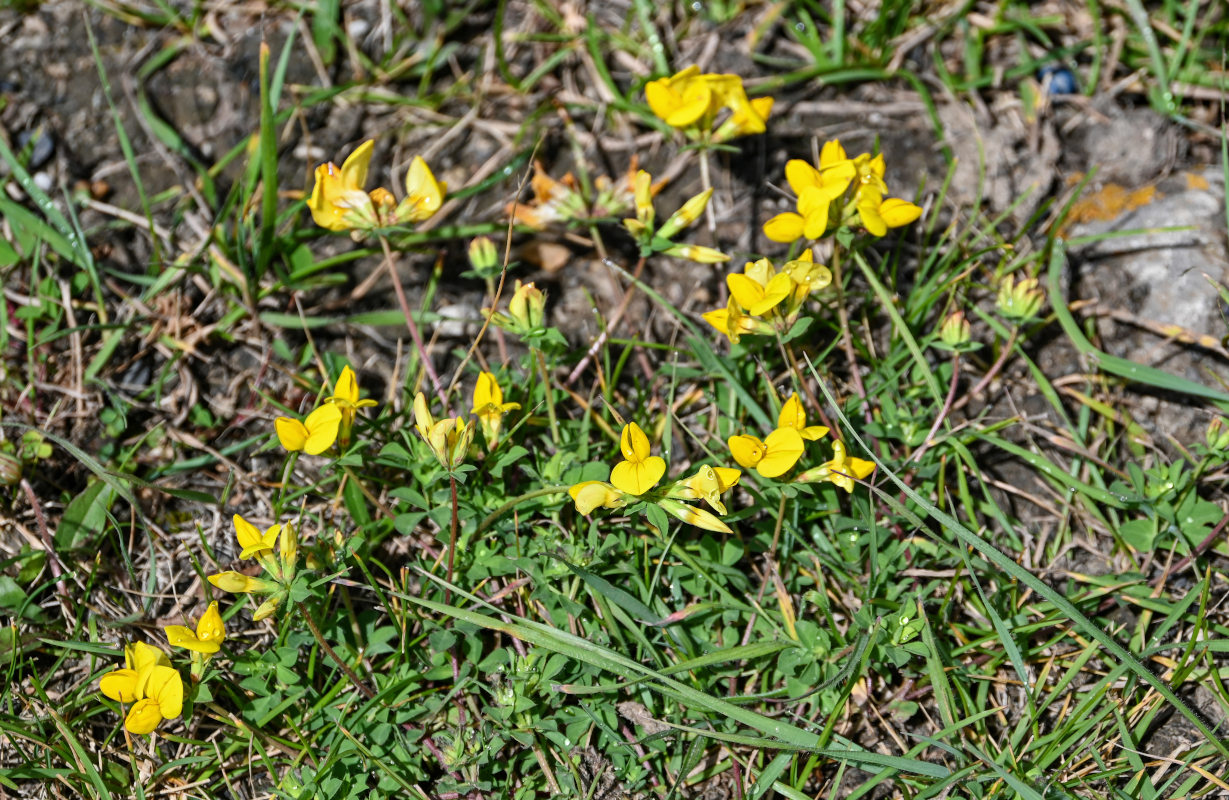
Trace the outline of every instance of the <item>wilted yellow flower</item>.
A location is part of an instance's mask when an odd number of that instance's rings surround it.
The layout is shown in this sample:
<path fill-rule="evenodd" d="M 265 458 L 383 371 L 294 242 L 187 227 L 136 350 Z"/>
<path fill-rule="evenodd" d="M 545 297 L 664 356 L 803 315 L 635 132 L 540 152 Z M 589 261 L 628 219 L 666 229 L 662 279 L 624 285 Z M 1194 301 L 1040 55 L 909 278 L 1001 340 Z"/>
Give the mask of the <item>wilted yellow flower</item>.
<path fill-rule="evenodd" d="M 339 168 L 331 162 L 318 166 L 315 172 L 315 183 L 307 204 L 316 223 L 332 231 L 372 228 L 423 221 L 441 208 L 445 186 L 437 182 L 426 163 L 417 155 L 411 162 L 406 178 L 406 197 L 398 204 L 387 189 L 377 188 L 368 193 L 364 190 L 375 141 L 369 140 L 358 147 Z"/>
<path fill-rule="evenodd" d="M 460 418 L 447 418 L 437 421 L 431 415 L 425 396 L 422 392 L 417 392 L 414 402 L 415 424 L 421 436 L 427 443 L 440 464 L 446 469 L 450 470 L 463 463 L 473 437 L 474 423 Z"/>
<path fill-rule="evenodd" d="M 165 631 L 169 644 L 204 654 L 213 654 L 218 651 L 225 636 L 224 624 L 218 609 L 218 603 L 215 601 L 210 603 L 209 607 L 199 620 L 195 631 L 184 626 L 176 625 L 166 626 Z"/>
<path fill-rule="evenodd" d="M 827 481 L 851 493 L 854 486 L 854 479 L 861 480 L 870 475 L 876 469 L 873 462 L 847 456 L 846 446 L 838 440 L 833 442 L 833 459 L 818 467 L 800 474 L 794 481 L 801 483 Z"/>
<path fill-rule="evenodd" d="M 625 506 L 633 496 L 617 489 L 609 483 L 598 481 L 586 481 L 573 485 L 568 491 L 578 512 L 585 515 L 589 514 L 595 509 L 601 507 L 616 509 Z"/>
<path fill-rule="evenodd" d="M 318 455 L 333 445 L 337 438 L 342 417 L 342 411 L 336 404 L 326 403 L 310 413 L 304 421 L 288 417 L 278 417 L 275 421 L 275 427 L 278 438 L 283 447 L 289 451 L 302 451 L 310 455 Z"/>
<path fill-rule="evenodd" d="M 632 495 L 640 496 L 650 490 L 663 476 L 666 466 L 662 458 L 650 455 L 650 444 L 648 438 L 636 423 L 632 422 L 624 426 L 620 439 L 620 450 L 624 460 L 615 465 L 611 473 L 610 482 L 615 488 Z"/>
<path fill-rule="evenodd" d="M 704 465 L 700 467 L 696 474 L 673 485 L 666 496 L 677 499 L 703 499 L 718 513 L 724 515 L 727 511 L 719 496 L 737 484 L 741 476 L 741 471 L 737 469 Z"/>
<path fill-rule="evenodd" d="M 476 382 L 472 398 L 473 407 L 472 412 L 478 419 L 489 449 L 494 449 L 498 441 L 503 416 L 509 412 L 520 408 L 520 404 L 514 402 L 504 403 L 502 391 L 493 374 L 483 371 L 479 376 Z"/>
<path fill-rule="evenodd" d="M 706 530 L 722 533 L 732 533 L 731 529 L 717 517 L 705 510 L 672 499 L 664 498 L 657 501 L 656 504 L 668 513 L 684 522 Z"/>
<path fill-rule="evenodd" d="M 804 445 L 801 434 L 793 428 L 786 427 L 776 429 L 763 441 L 752 435 L 738 435 L 728 438 L 727 443 L 736 462 L 741 466 L 748 469 L 754 468 L 762 477 L 775 478 L 789 471 L 803 455 Z"/>
<path fill-rule="evenodd" d="M 218 589 L 231 593 L 245 593 L 260 594 L 275 591 L 278 587 L 276 583 L 234 571 L 228 571 L 208 576 L 207 580 Z"/>

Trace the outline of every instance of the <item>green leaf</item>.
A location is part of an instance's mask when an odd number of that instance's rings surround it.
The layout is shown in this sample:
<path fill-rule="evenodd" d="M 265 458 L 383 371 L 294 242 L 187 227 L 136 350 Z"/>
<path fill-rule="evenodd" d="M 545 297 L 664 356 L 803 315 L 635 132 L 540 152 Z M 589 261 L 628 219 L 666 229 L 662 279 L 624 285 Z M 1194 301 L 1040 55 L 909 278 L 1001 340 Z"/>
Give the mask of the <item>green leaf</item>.
<path fill-rule="evenodd" d="M 102 532 L 109 510 L 116 496 L 116 492 L 106 483 L 100 480 L 93 482 L 70 502 L 54 535 L 54 541 L 57 549 L 68 550 L 87 544 L 92 537 Z"/>

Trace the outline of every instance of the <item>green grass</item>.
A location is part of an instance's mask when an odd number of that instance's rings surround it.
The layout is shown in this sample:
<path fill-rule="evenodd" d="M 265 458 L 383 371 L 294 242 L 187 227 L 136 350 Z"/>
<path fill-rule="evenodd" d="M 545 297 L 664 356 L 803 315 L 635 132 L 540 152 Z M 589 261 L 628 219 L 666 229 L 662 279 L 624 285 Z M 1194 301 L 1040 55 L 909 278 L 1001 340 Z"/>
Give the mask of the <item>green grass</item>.
<path fill-rule="evenodd" d="M 934 121 L 942 98 L 1014 92 L 1051 62 L 1074 68 L 1080 93 L 1093 98 L 1116 86 L 1182 124 L 1205 118 L 1210 94 L 1223 89 L 1227 22 L 1216 3 L 1088 4 L 1081 15 L 1034 17 L 1028 3 L 950 4 L 921 17 L 911 3 L 887 2 L 873 19 L 848 2 L 708 3 L 698 13 L 641 2 L 575 19 L 561 3 L 536 2 L 391 5 L 387 27 L 359 30 L 346 3 L 269 4 L 265 21 L 304 22 L 284 44 L 249 54 L 253 115 L 234 141 L 217 141 L 213 164 L 149 101 L 144 84 L 214 36 L 202 6 L 94 4 L 91 23 L 165 29 L 177 40 L 142 68 L 130 120 L 105 40 L 89 38 L 135 202 L 123 216 L 101 212 L 70 186 L 42 190 L 23 153 L 2 142 L 0 309 L 0 610 L 12 624 L 0 630 L 0 794 L 93 797 L 691 798 L 706 791 L 748 798 L 1195 798 L 1229 792 L 1229 666 L 1222 428 L 1197 441 L 1153 441 L 1140 398 L 1156 392 L 1204 420 L 1229 410 L 1229 390 L 1109 354 L 1062 286 L 1068 244 L 1038 229 L 1016 230 L 945 200 L 951 172 L 891 190 L 929 205 L 928 215 L 877 240 L 852 225 L 830 233 L 832 281 L 775 332 L 730 343 L 699 316 L 724 304 L 724 277 L 764 254 L 780 269 L 799 248 L 768 242 L 713 267 L 664 256 L 673 243 L 735 250 L 729 231 L 701 217 L 668 240 L 623 229 L 636 208 L 593 207 L 604 181 L 622 182 L 634 151 L 657 178 L 678 158 L 677 177 L 654 198 L 657 227 L 708 181 L 723 209 L 771 191 L 730 168 L 761 145 L 809 152 L 813 142 L 772 140 L 774 123 L 799 99 L 840 100 L 866 83 L 921 99 Z M 575 483 L 609 479 L 625 424 L 636 422 L 668 466 L 654 491 L 707 465 L 731 468 L 730 436 L 767 436 L 795 391 L 811 424 L 832 428 L 778 479 L 745 468 L 721 515 L 696 498 L 624 497 L 582 516 L 567 493 Z M 442 211 L 417 225 L 389 224 L 355 241 L 317 226 L 304 204 L 313 187 L 294 151 L 307 131 L 337 164 L 369 135 L 379 142 L 368 180 L 403 196 L 405 169 L 419 151 L 449 187 Z M 778 98 L 767 133 L 701 152 L 651 112 L 643 84 L 680 69 L 714 31 L 753 95 Z M 162 647 L 185 683 L 185 705 L 151 737 L 124 730 L 127 708 L 98 690 L 135 640 Z M 276 416 L 300 419 L 330 396 L 347 364 L 374 407 L 359 409 L 351 438 L 318 456 L 287 454 L 274 434 Z M 422 391 L 434 417 L 468 418 L 479 372 L 495 374 L 508 408 L 495 447 L 479 431 L 440 460 L 415 423 L 414 396 Z M 544 324 L 498 323 L 439 336 L 447 305 L 508 309 L 518 279 L 548 290 Z M 503 212 L 514 198 L 525 204 L 535 157 L 554 180 L 575 173 L 573 216 L 537 230 Z M 228 637 L 210 660 L 167 645 L 165 625 L 194 625 L 217 599 Z M 832 458 L 836 439 L 876 470 L 851 488 L 790 480 Z M 254 621 L 265 595 L 223 592 L 207 578 L 231 570 L 278 579 L 278 608 Z M 296 531 L 256 558 L 240 559 L 231 515 Z M 194 183 L 163 185 L 142 154 L 150 134 Z M 363 105 L 362 132 L 337 143 L 308 125 Z M 970 321 L 972 341 L 945 345 L 940 326 L 957 310 Z M 530 244 L 568 248 L 556 275 L 538 268 Z M 709 508 L 729 530 L 699 528 L 670 514 Z M 494 239 L 495 263 L 465 263 L 472 238 Z M 1011 305 L 995 297 L 1009 274 L 1019 290 Z M 150 255 L 124 267 L 114 247 Z M 1018 412 L 1022 398 L 1037 398 L 1046 414 Z M 387 258 L 408 296 L 398 301 Z M 787 186 L 776 165 L 764 181 Z"/>

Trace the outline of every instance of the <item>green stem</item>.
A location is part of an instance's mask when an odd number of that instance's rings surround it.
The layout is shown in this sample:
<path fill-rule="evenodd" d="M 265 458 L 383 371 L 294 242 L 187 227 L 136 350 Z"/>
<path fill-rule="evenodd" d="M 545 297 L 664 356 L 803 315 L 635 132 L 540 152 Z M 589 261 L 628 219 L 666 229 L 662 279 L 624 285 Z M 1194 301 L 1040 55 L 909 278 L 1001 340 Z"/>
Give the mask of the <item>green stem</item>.
<path fill-rule="evenodd" d="M 448 553 L 447 576 L 448 586 L 445 587 L 445 594 L 444 601 L 447 605 L 450 601 L 450 587 L 453 583 L 454 565 L 459 523 L 459 512 L 456 476 L 450 475 L 451 510 L 450 531 L 450 537 Z"/>
<path fill-rule="evenodd" d="M 296 602 L 296 607 L 305 620 L 311 632 L 323 651 L 338 665 L 356 687 L 369 699 L 375 699 L 376 693 L 362 681 L 362 680 L 340 657 L 325 640 L 306 606 L 301 602 Z"/>
<path fill-rule="evenodd" d="M 553 390 L 542 351 L 535 348 L 533 350 L 543 386 L 552 440 L 557 448 L 561 442 L 553 396 Z"/>

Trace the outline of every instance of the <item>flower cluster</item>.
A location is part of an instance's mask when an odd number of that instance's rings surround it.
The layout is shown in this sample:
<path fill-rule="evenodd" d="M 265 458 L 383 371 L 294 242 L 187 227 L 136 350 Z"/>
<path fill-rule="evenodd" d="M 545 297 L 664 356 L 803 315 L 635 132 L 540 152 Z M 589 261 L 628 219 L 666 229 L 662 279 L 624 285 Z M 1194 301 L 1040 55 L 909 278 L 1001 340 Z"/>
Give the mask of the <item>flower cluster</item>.
<path fill-rule="evenodd" d="M 682 258 L 699 263 L 717 263 L 729 260 L 729 256 L 712 248 L 686 244 L 676 244 L 671 240 L 675 235 L 695 222 L 705 210 L 713 190 L 708 189 L 690 198 L 659 227 L 655 227 L 656 215 L 653 199 L 655 192 L 650 174 L 642 170 L 636 174 L 634 189 L 635 218 L 623 219 L 623 224 L 639 244 L 642 256 L 658 253 Z"/>
<path fill-rule="evenodd" d="M 387 189 L 380 187 L 368 192 L 364 189 L 374 146 L 374 140 L 368 140 L 358 147 L 339 168 L 332 162 L 321 165 L 315 170 L 315 183 L 307 204 L 313 218 L 318 225 L 333 231 L 367 231 L 378 228 L 420 222 L 432 216 L 441 207 L 446 186 L 438 182 L 423 159 L 417 156 L 412 160 L 405 179 L 406 196 L 399 203 Z"/>
<path fill-rule="evenodd" d="M 850 159 L 837 139 L 823 145 L 818 167 L 796 158 L 786 164 L 786 179 L 796 196 L 796 211 L 779 214 L 768 220 L 763 229 L 766 237 L 774 242 L 791 243 L 800 239 L 815 240 L 843 226 L 860 226 L 876 237 L 883 237 L 889 228 L 901 227 L 918 219 L 922 210 L 917 205 L 901 199 L 884 197 L 888 190 L 884 180 L 885 164 L 882 154 L 874 156 L 865 153 Z"/>
<path fill-rule="evenodd" d="M 499 443 L 503 417 L 522 406 L 517 402 L 504 402 L 503 392 L 492 372 L 481 372 L 478 377 L 471 399 L 472 403 L 471 413 L 476 419 L 467 420 L 463 417 L 447 417 L 437 420 L 432 416 L 425 394 L 417 392 L 413 405 L 415 426 L 441 467 L 452 472 L 465 462 L 474 437 L 476 424 L 481 428 L 488 451 L 493 451 Z"/>
<path fill-rule="evenodd" d="M 207 576 L 208 582 L 222 591 L 237 594 L 269 595 L 253 613 L 253 620 L 258 621 L 269 617 L 288 600 L 297 569 L 298 553 L 298 538 L 292 525 L 274 524 L 263 532 L 236 513 L 233 520 L 237 540 L 241 550 L 240 559 L 254 558 L 261 566 L 269 578 L 255 577 L 233 570 Z"/>
<path fill-rule="evenodd" d="M 693 476 L 675 481 L 661 489 L 653 490 L 666 472 L 666 463 L 661 457 L 651 455 L 649 439 L 638 425 L 632 421 L 623 427 L 620 438 L 621 460 L 613 466 L 608 482 L 587 481 L 573 485 L 568 491 L 578 512 L 588 515 L 598 507 L 617 509 L 639 501 L 653 503 L 680 520 L 707 530 L 727 533 L 731 530 L 715 515 L 704 509 L 689 505 L 680 501 L 702 499 L 718 514 L 724 515 L 727 511 L 719 496 L 737 484 L 742 472 L 736 469 L 703 465 Z"/>
<path fill-rule="evenodd" d="M 357 410 L 365 407 L 376 406 L 376 401 L 369 399 L 359 399 L 359 389 L 354 373 L 350 367 L 346 366 L 336 382 L 333 395 L 301 421 L 290 417 L 278 417 L 275 421 L 275 430 L 280 443 L 287 451 L 302 451 L 310 455 L 319 455 L 339 440 L 342 448 L 349 446 L 354 418 Z"/>
<path fill-rule="evenodd" d="M 772 97 L 748 99 L 741 78 L 732 74 L 705 74 L 693 65 L 670 77 L 651 81 L 644 86 L 646 99 L 654 114 L 671 126 L 684 132 L 689 138 L 718 143 L 742 136 L 763 133 L 766 128 L 765 124 L 774 102 Z M 732 113 L 714 130 L 716 120 L 723 108 Z"/>
<path fill-rule="evenodd" d="M 753 435 L 743 434 L 730 437 L 727 442 L 734 460 L 742 467 L 755 470 L 764 478 L 778 478 L 791 470 L 804 454 L 806 441 L 817 441 L 829 432 L 828 427 L 807 425 L 805 410 L 799 397 L 795 392 L 782 407 L 778 417 L 777 427 L 762 440 Z M 848 457 L 843 442 L 833 441 L 834 458 L 819 467 L 803 472 L 792 480 L 797 483 L 830 482 L 852 493 L 853 478 L 864 479 L 874 470 L 873 462 Z"/>
<path fill-rule="evenodd" d="M 815 263 L 812 252 L 808 247 L 800 257 L 785 264 L 778 272 L 767 258 L 745 263 L 744 272 L 727 275 L 726 280 L 730 295 L 726 308 L 713 310 L 703 314 L 703 318 L 728 338 L 731 343 L 738 343 L 741 336 L 747 334 L 770 334 L 775 331 L 783 333 L 789 330 L 798 317 L 803 304 L 812 292 L 823 289 L 831 283 L 831 273 L 824 265 Z"/>
<path fill-rule="evenodd" d="M 140 735 L 152 733 L 163 720 L 178 718 L 182 712 L 185 692 L 181 675 L 161 649 L 139 641 L 126 646 L 124 650 L 125 666 L 105 673 L 100 680 L 99 689 L 107 697 L 117 702 L 131 704 L 123 726 L 130 733 Z M 192 676 L 194 683 L 199 682 L 209 659 L 218 652 L 225 637 L 225 628 L 216 602 L 212 602 L 199 620 L 195 630 L 179 625 L 166 626 L 165 630 L 169 644 L 192 651 Z"/>

